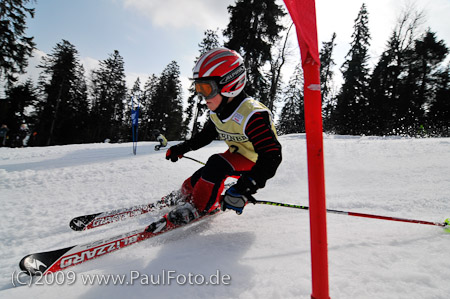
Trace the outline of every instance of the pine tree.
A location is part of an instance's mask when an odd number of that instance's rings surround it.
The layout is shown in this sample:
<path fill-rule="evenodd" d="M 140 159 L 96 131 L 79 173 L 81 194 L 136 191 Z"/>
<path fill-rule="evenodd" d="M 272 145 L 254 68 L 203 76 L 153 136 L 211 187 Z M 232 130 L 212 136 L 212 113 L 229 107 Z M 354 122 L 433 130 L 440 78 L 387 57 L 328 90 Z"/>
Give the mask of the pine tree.
<path fill-rule="evenodd" d="M 248 82 L 246 86 L 246 91 L 251 95 L 255 97 L 265 104 L 268 104 L 269 84 L 263 77 L 262 69 L 266 62 L 270 61 L 272 57 L 271 50 L 272 46 L 279 38 L 279 33 L 283 30 L 283 26 L 279 23 L 281 19 L 285 14 L 281 6 L 275 3 L 275 0 L 237 0 L 234 6 L 229 6 L 228 11 L 230 15 L 230 21 L 223 33 L 229 40 L 225 43 L 225 47 L 238 51 L 243 55 L 248 76 Z"/>
<path fill-rule="evenodd" d="M 330 126 L 329 123 L 329 119 L 335 105 L 334 102 L 334 96 L 332 93 L 332 89 L 333 77 L 334 73 L 332 69 L 335 65 L 335 63 L 332 57 L 334 46 L 336 45 L 334 42 L 336 37 L 336 33 L 333 33 L 331 40 L 328 42 L 323 42 L 322 47 L 320 51 L 320 64 L 321 62 L 320 71 L 321 91 L 322 99 L 324 126 L 325 130 L 328 130 Z"/>
<path fill-rule="evenodd" d="M 152 118 L 152 110 L 153 102 L 156 101 L 156 90 L 159 80 L 159 78 L 153 73 L 147 80 L 144 85 L 144 89 L 143 94 L 144 92 L 141 102 L 141 116 L 143 127 L 140 134 L 144 140 L 150 140 L 152 136 L 151 132 L 154 128 L 152 126 L 154 122 Z"/>
<path fill-rule="evenodd" d="M 155 93 L 153 94 L 151 104 L 149 108 L 150 120 L 150 125 L 153 129 L 157 129 L 166 136 L 167 139 L 172 140 L 176 140 L 180 138 L 183 130 L 182 124 L 183 122 L 182 99 L 182 89 L 180 79 L 180 72 L 178 64 L 173 60 L 163 71 L 155 87 Z"/>
<path fill-rule="evenodd" d="M 92 92 L 92 108 L 91 112 L 92 122 L 92 141 L 101 142 L 107 138 L 113 141 L 118 141 L 126 137 L 121 135 L 125 123 L 124 119 L 125 113 L 127 89 L 125 80 L 124 63 L 123 59 L 117 50 L 106 59 L 100 62 L 98 69 L 93 71 L 91 88 Z"/>
<path fill-rule="evenodd" d="M 428 116 L 428 126 L 432 135 L 437 136 L 446 137 L 450 137 L 450 62 L 445 67 L 436 74 L 436 78 L 435 80 L 436 84 L 435 88 L 436 92 L 430 104 Z"/>
<path fill-rule="evenodd" d="M 283 97 L 285 98 L 285 104 L 282 110 L 279 122 L 277 126 L 277 130 L 279 134 L 283 134 L 298 133 L 305 132 L 304 110 L 303 81 L 303 72 L 300 64 L 298 64 L 293 75 L 290 79 L 288 85 L 285 90 Z"/>
<path fill-rule="evenodd" d="M 132 96 L 139 97 L 141 94 L 142 93 L 141 86 L 140 78 L 138 77 L 134 83 L 133 86 L 130 91 L 130 96 Z"/>
<path fill-rule="evenodd" d="M 405 77 L 401 80 L 399 92 L 399 104 L 397 112 L 397 116 L 398 122 L 397 127 L 398 133 L 412 136 L 423 133 L 423 127 L 425 124 L 425 113 L 430 100 L 433 98 L 435 72 L 446 57 L 448 50 L 443 41 L 438 41 L 434 33 L 428 30 L 422 37 L 414 41 L 414 47 L 408 51 L 406 59 L 407 65 Z"/>
<path fill-rule="evenodd" d="M 25 7 L 25 5 L 34 1 L 28 0 L 2 0 L 0 3 L 0 79 L 6 79 L 7 84 L 10 85 L 18 79 L 14 76 L 18 73 L 23 73 L 28 64 L 27 60 L 35 47 L 35 43 L 33 41 L 33 37 L 29 37 L 25 36 L 26 24 L 26 17 L 27 13 L 32 19 L 34 16 L 34 8 Z"/>
<path fill-rule="evenodd" d="M 45 145 L 64 144 L 83 142 L 85 138 L 87 117 L 88 113 L 87 88 L 84 76 L 84 70 L 78 58 L 78 52 L 74 45 L 64 39 L 62 42 L 57 44 L 52 53 L 43 58 L 42 64 L 38 66 L 43 69 L 40 76 L 39 85 L 42 92 L 42 100 L 37 104 L 36 109 L 39 116 L 38 132 L 39 144 Z"/>
<path fill-rule="evenodd" d="M 414 46 L 414 40 L 423 18 L 423 13 L 419 12 L 412 6 L 408 6 L 402 13 L 387 43 L 387 47 L 381 55 L 379 60 L 373 71 L 369 87 L 369 95 L 370 99 L 368 109 L 368 117 L 371 121 L 368 129 L 370 134 L 377 135 L 399 134 L 398 126 L 399 127 L 403 117 L 399 113 L 401 104 L 400 91 L 402 82 L 408 73 L 409 65 L 408 58 Z"/>
<path fill-rule="evenodd" d="M 343 76 L 344 82 L 340 92 L 337 98 L 337 103 L 336 108 L 333 114 L 334 125 L 337 134 L 358 134 L 365 133 L 368 125 L 366 116 L 368 103 L 367 96 L 368 85 L 369 81 L 368 54 L 369 43 L 370 37 L 368 25 L 368 14 L 365 3 L 363 4 L 355 21 L 352 37 L 351 47 L 346 57 L 347 58 L 341 69 Z"/>
<path fill-rule="evenodd" d="M 36 121 L 34 115 L 26 115 L 26 108 L 34 105 L 37 101 L 37 94 L 35 89 L 31 80 L 30 79 L 23 83 L 10 85 L 6 90 L 6 98 L 2 101 L 2 105 L 0 107 L 0 116 L 1 124 L 6 124 L 10 130 L 10 136 L 14 136 L 18 131 L 21 124 L 24 123 L 34 125 L 35 121 Z"/>

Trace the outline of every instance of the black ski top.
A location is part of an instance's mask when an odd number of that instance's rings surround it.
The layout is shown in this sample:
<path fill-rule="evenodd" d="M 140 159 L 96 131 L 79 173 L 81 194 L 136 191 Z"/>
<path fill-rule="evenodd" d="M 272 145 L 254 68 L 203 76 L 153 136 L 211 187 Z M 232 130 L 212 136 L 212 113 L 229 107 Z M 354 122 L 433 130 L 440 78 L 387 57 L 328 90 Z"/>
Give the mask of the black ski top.
<path fill-rule="evenodd" d="M 281 145 L 278 140 L 272 129 L 271 119 L 268 111 L 260 111 L 253 114 L 247 123 L 245 129 L 245 133 L 252 144 L 258 157 L 248 176 L 255 180 L 259 188 L 263 188 L 268 180 L 274 176 L 278 167 L 282 160 Z M 219 135 L 215 125 L 211 119 L 208 119 L 201 131 L 195 135 L 189 140 L 185 141 L 185 145 L 192 150 L 197 150 L 211 143 L 212 141 L 217 139 Z M 220 120 L 227 119 L 239 106 L 243 100 L 247 98 L 246 94 L 242 92 L 223 108 L 217 115 Z"/>

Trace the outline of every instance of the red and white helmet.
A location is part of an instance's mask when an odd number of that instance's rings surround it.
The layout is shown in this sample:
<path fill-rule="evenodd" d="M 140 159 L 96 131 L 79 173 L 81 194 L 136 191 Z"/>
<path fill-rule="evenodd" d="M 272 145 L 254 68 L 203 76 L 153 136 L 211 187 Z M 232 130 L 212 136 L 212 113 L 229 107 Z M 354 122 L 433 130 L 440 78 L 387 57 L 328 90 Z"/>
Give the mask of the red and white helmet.
<path fill-rule="evenodd" d="M 200 57 L 193 70 L 193 80 L 213 80 L 217 82 L 221 95 L 225 97 L 235 97 L 243 90 L 247 80 L 246 75 L 246 69 L 244 65 L 244 61 L 240 55 L 236 51 L 225 48 L 217 48 L 209 51 Z"/>

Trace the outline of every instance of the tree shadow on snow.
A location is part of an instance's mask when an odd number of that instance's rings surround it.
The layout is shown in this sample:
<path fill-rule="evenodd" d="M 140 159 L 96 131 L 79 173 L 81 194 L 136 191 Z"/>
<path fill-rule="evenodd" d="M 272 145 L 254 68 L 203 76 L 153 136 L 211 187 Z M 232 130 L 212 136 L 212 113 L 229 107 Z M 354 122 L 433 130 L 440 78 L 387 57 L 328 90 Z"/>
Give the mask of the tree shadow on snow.
<path fill-rule="evenodd" d="M 32 170 L 43 170 L 77 166 L 86 165 L 104 162 L 115 161 L 122 159 L 128 159 L 134 156 L 132 151 L 131 142 L 129 147 L 122 144 L 115 146 L 108 145 L 104 147 L 94 148 L 90 147 L 85 149 L 79 149 L 68 152 L 56 158 L 50 159 L 45 158 L 41 161 L 0 165 L 0 169 L 4 169 L 9 172 L 15 171 Z M 136 156 L 141 156 L 158 153 L 163 151 L 155 151 L 154 146 L 158 143 L 154 142 L 150 142 L 140 145 Z"/>

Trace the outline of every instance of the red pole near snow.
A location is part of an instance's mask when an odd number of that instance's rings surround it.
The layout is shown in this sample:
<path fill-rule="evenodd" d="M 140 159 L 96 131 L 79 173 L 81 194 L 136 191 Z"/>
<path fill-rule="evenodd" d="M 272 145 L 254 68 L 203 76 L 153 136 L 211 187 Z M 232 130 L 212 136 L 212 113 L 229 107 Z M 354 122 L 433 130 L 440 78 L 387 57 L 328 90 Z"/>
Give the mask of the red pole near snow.
<path fill-rule="evenodd" d="M 308 170 L 309 201 L 310 203 L 310 222 L 312 273 L 313 292 L 311 297 L 314 299 L 329 299 L 328 264 L 327 232 L 326 223 L 326 206 L 325 193 L 324 172 L 323 149 L 322 123 L 321 108 L 320 77 L 319 65 L 312 60 L 306 62 L 303 66 L 305 81 L 304 97 L 306 138 L 307 142 Z"/>
<path fill-rule="evenodd" d="M 307 146 L 309 198 L 311 250 L 312 276 L 312 299 L 329 299 L 328 258 L 326 218 L 326 208 L 323 151 L 323 134 L 320 83 L 320 62 L 318 50 L 315 5 L 315 0 L 284 0 L 290 14 L 296 26 L 298 40 L 301 53 L 304 76 L 304 95 L 305 123 Z"/>

